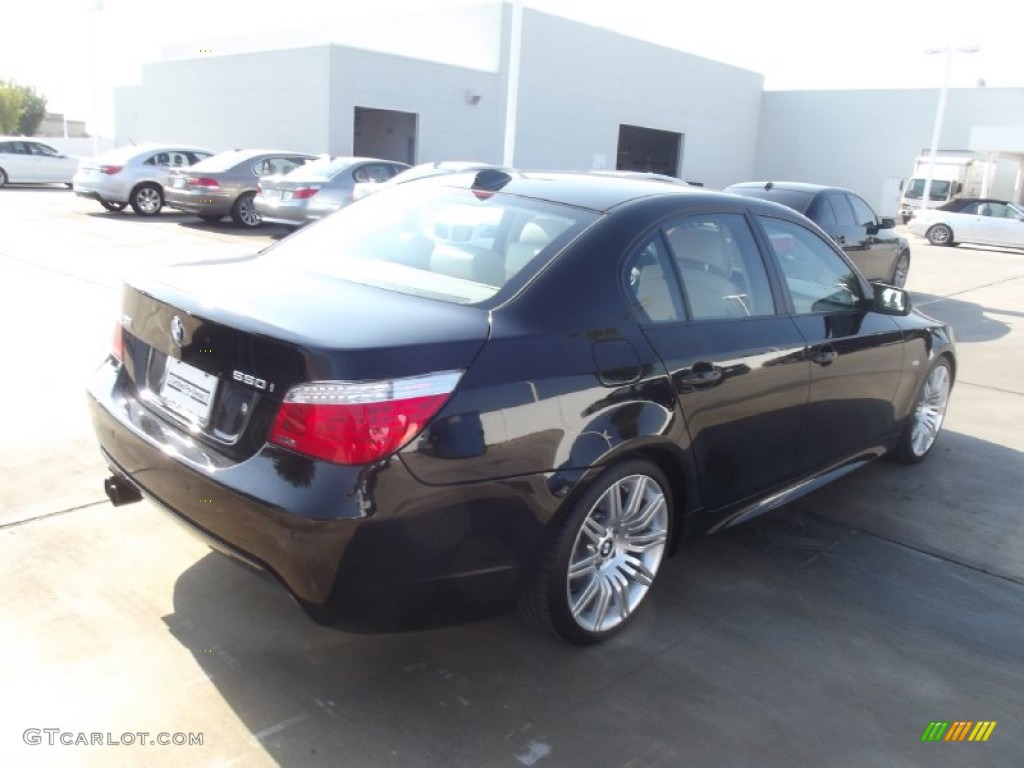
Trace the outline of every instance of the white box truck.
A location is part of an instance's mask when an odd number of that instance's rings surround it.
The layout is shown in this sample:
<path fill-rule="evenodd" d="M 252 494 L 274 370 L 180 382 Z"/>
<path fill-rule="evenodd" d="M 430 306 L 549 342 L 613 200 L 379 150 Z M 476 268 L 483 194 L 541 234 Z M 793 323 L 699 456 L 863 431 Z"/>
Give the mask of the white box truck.
<path fill-rule="evenodd" d="M 904 223 L 908 222 L 912 210 L 923 207 L 936 208 L 956 198 L 984 196 L 1006 200 L 1012 195 L 1016 166 L 1010 161 L 993 161 L 971 152 L 951 152 L 938 154 L 935 158 L 929 200 L 922 200 L 930 163 L 930 156 L 925 153 L 916 159 L 911 177 L 906 180 L 903 186 L 900 202 L 900 214 Z"/>

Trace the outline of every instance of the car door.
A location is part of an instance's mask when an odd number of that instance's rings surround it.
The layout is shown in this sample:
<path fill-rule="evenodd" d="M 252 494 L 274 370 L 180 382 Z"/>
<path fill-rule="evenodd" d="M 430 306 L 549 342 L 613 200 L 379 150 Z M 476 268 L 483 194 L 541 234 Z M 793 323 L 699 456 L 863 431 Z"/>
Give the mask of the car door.
<path fill-rule="evenodd" d="M 48 145 L 37 142 L 24 142 L 31 153 L 32 160 L 36 165 L 35 181 L 53 183 L 70 183 L 73 176 L 77 162 L 74 158 L 67 157 Z"/>
<path fill-rule="evenodd" d="M 773 252 L 786 291 L 792 317 L 806 343 L 804 355 L 811 365 L 810 399 L 805 424 L 793 462 L 804 472 L 820 469 L 878 445 L 896 431 L 896 420 L 892 402 L 903 372 L 904 347 L 901 329 L 891 317 L 872 312 L 866 299 L 867 287 L 833 246 L 809 228 L 795 222 L 763 215 L 757 217 Z"/>
<path fill-rule="evenodd" d="M 711 213 L 679 217 L 664 224 L 639 247 L 628 263 L 626 280 L 640 316 L 643 332 L 667 368 L 687 424 L 704 504 L 711 510 L 726 507 L 772 487 L 791 477 L 804 409 L 808 401 L 810 366 L 804 354 L 805 341 L 790 316 L 776 312 L 777 284 L 773 286 L 745 215 L 737 213 Z"/>
<path fill-rule="evenodd" d="M 863 260 L 868 268 L 861 268 L 862 273 L 871 280 L 888 280 L 891 276 L 900 252 L 900 242 L 898 236 L 890 229 L 883 229 L 881 221 L 869 204 L 856 194 L 844 193 L 852 211 L 857 227 L 857 235 L 861 237 L 864 250 Z"/>
<path fill-rule="evenodd" d="M 962 238 L 968 241 L 983 244 L 1024 247 L 1024 222 L 1020 218 L 1022 212 L 1010 205 L 999 202 L 981 202 L 975 204 L 975 213 L 968 218 L 967 226 Z"/>
<path fill-rule="evenodd" d="M 9 182 L 16 183 L 35 182 L 36 169 L 32 164 L 32 158 L 24 141 L 8 141 L 0 145 L 0 163 L 4 169 Z"/>

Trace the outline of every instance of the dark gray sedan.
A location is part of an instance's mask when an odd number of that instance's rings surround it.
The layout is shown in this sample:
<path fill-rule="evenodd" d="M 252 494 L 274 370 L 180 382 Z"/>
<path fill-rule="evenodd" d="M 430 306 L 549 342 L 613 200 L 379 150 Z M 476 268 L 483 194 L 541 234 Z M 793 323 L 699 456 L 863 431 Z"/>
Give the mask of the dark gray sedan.
<path fill-rule="evenodd" d="M 318 156 L 288 151 L 257 149 L 237 149 L 222 152 L 185 169 L 172 169 L 165 190 L 165 203 L 168 207 L 197 215 L 205 221 L 216 222 L 228 214 L 238 226 L 254 227 L 261 224 L 261 218 L 253 203 L 259 180 L 264 177 L 286 173 L 314 159 Z"/>
<path fill-rule="evenodd" d="M 383 183 L 410 166 L 404 163 L 373 158 L 347 157 L 322 158 L 297 168 L 281 176 L 266 177 L 260 180 L 254 202 L 256 211 L 268 222 L 299 226 L 319 219 L 353 202 L 353 190 L 356 183 Z"/>

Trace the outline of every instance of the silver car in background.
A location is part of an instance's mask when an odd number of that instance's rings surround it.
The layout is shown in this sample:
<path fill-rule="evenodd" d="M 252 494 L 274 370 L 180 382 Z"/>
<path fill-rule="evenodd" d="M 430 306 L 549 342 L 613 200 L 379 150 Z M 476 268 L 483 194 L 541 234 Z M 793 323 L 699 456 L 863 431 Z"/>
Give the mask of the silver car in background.
<path fill-rule="evenodd" d="M 171 169 L 188 167 L 215 154 L 210 150 L 193 146 L 148 144 L 121 147 L 80 162 L 72 181 L 73 191 L 79 196 L 98 201 L 107 211 L 120 211 L 130 204 L 137 215 L 150 216 L 159 213 L 164 204 L 168 174 Z"/>
<path fill-rule="evenodd" d="M 504 166 L 470 161 L 456 161 L 446 160 L 423 163 L 410 167 L 383 183 L 371 182 L 363 182 L 357 183 L 353 191 L 354 201 L 387 188 L 423 178 L 453 173 L 489 170 L 509 171 Z"/>
<path fill-rule="evenodd" d="M 172 208 L 197 215 L 206 222 L 216 222 L 228 214 L 239 226 L 256 227 L 262 223 L 262 217 L 253 204 L 258 184 L 262 178 L 286 173 L 317 158 L 313 155 L 282 150 L 252 149 L 236 149 L 222 152 L 187 169 L 173 169 L 170 174 L 166 198 L 167 205 Z"/>
<path fill-rule="evenodd" d="M 265 222 L 299 226 L 320 219 L 352 202 L 354 188 L 357 183 L 384 183 L 410 166 L 404 163 L 373 158 L 349 157 L 320 158 L 297 168 L 282 176 L 265 177 L 260 180 L 254 206 Z"/>

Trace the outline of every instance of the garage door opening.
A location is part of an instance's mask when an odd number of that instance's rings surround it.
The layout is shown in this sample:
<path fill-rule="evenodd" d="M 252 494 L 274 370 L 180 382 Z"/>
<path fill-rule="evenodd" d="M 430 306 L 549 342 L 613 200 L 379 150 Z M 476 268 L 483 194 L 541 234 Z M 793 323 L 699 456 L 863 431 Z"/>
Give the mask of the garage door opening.
<path fill-rule="evenodd" d="M 674 132 L 621 124 L 619 130 L 617 164 L 617 170 L 651 172 L 678 177 L 683 143 L 683 134 Z"/>
<path fill-rule="evenodd" d="M 416 158 L 417 115 L 413 113 L 360 107 L 354 107 L 353 155 L 363 157 L 372 157 L 415 164 Z"/>

